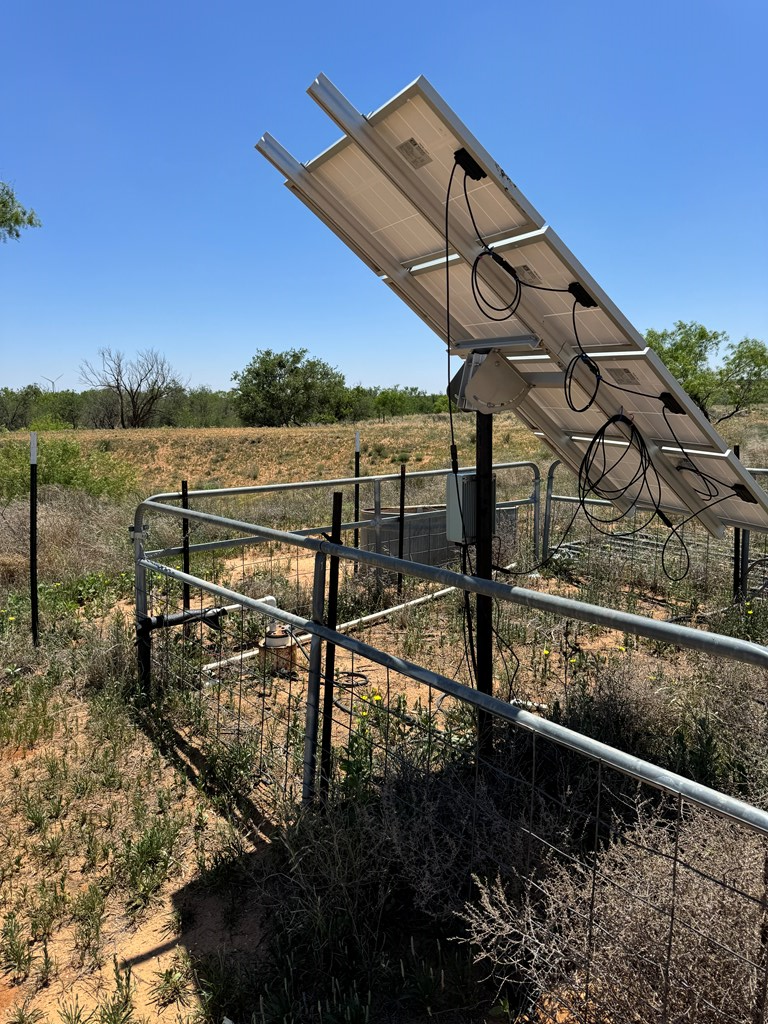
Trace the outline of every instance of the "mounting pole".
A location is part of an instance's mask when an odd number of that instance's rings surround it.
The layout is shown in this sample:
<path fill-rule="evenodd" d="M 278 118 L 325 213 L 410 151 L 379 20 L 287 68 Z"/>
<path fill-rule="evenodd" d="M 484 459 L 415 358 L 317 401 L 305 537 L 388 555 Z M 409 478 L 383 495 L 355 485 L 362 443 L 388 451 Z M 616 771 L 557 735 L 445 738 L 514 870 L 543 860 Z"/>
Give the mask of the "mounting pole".
<path fill-rule="evenodd" d="M 748 571 L 748 531 L 735 527 L 734 532 L 733 575 L 733 599 L 734 603 L 746 601 L 747 584 L 746 575 Z M 733 450 L 736 458 L 740 459 L 740 446 L 736 443 Z M 744 543 L 745 539 L 747 543 L 747 557 L 744 559 Z"/>
<path fill-rule="evenodd" d="M 327 803 L 330 793 L 332 770 L 332 749 L 333 703 L 335 680 L 335 644 L 327 641 L 326 648 L 320 759 L 320 799 L 323 804 Z M 329 560 L 328 598 L 326 609 L 326 625 L 335 631 L 337 625 L 339 577 L 339 557 L 334 555 Z M 342 507 L 343 492 L 333 492 L 331 543 L 341 544 Z"/>
<path fill-rule="evenodd" d="M 493 493 L 493 415 L 476 412 L 476 557 L 475 576 L 489 581 L 492 577 L 492 547 L 495 528 Z M 492 696 L 493 684 L 493 598 L 478 594 L 476 598 L 476 630 L 477 690 Z M 492 719 L 486 712 L 478 711 L 478 745 L 481 758 L 486 758 L 492 753 Z"/>

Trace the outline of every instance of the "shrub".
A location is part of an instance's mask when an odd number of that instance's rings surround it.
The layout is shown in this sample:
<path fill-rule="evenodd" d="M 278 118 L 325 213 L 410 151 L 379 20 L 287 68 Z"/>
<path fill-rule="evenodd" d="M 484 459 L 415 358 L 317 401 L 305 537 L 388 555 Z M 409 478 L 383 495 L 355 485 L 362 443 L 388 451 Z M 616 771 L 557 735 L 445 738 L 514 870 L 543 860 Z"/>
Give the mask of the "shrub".
<path fill-rule="evenodd" d="M 620 1021 L 656 1024 L 669 1020 L 694 1020 L 699 1024 L 762 1019 L 760 974 L 764 969 L 764 839 L 728 821 L 690 810 L 681 820 L 679 832 L 670 816 L 642 815 L 640 821 L 597 856 L 595 866 L 551 862 L 549 876 L 529 883 L 523 900 L 516 900 L 502 881 L 478 881 L 479 899 L 465 907 L 463 915 L 477 953 L 500 984 L 519 984 L 523 978 L 535 986 L 531 1019 L 588 1019 L 596 1024 Z"/>
<path fill-rule="evenodd" d="M 39 446 L 38 481 L 39 485 L 56 484 L 85 491 L 95 496 L 121 497 L 137 487 L 133 469 L 121 463 L 107 452 L 97 450 L 86 455 L 76 441 L 67 439 L 42 439 Z M 8 500 L 29 492 L 29 454 L 27 444 L 16 441 L 6 441 L 0 445 L 0 498 Z"/>

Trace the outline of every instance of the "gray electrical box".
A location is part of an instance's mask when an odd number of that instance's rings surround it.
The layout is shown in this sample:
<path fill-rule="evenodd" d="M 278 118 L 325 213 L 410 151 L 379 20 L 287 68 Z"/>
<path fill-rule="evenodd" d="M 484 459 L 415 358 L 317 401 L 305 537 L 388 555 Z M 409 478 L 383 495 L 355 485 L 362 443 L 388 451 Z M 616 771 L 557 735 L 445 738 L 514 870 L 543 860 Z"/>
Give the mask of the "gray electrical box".
<path fill-rule="evenodd" d="M 455 475 L 451 474 L 447 477 L 446 498 L 446 538 L 448 542 L 460 544 L 464 543 L 471 544 L 476 542 L 476 475 L 472 472 L 465 472 Z M 492 515 L 495 531 L 496 509 L 496 478 L 494 473 L 492 480 Z"/>

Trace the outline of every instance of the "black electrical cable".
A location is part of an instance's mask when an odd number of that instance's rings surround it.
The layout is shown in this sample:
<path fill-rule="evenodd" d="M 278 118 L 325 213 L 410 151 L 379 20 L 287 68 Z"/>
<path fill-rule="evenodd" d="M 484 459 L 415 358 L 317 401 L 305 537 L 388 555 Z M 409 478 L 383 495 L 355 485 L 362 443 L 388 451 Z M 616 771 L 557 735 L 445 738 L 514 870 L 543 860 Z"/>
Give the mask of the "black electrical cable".
<path fill-rule="evenodd" d="M 521 280 L 515 269 L 488 245 L 477 224 L 467 189 L 468 176 L 465 171 L 463 186 L 465 201 L 471 223 L 479 244 L 483 246 L 483 250 L 476 258 L 472 266 L 471 281 L 473 295 L 478 308 L 492 320 L 501 321 L 508 319 L 514 314 L 520 302 L 523 287 L 549 292 L 568 293 L 569 288 L 553 288 L 530 284 Z M 497 307 L 484 297 L 479 284 L 478 269 L 483 259 L 488 257 L 503 265 L 505 270 L 515 282 L 513 297 L 506 306 Z M 558 552 L 565 541 L 578 513 L 577 508 L 556 548 L 540 564 L 516 572 L 496 566 L 492 568 L 508 575 L 527 575 L 546 565 Z M 448 201 L 456 164 L 454 164 L 449 182 L 448 195 L 446 199 L 445 232 L 446 267 L 446 297 L 449 304 L 448 255 Z M 491 311 L 506 312 L 505 316 L 495 317 L 483 309 L 483 302 Z M 575 309 L 578 299 L 574 303 L 573 316 L 577 345 L 582 349 L 575 326 Z M 451 420 L 451 430 L 453 439 L 453 424 Z"/>
<path fill-rule="evenodd" d="M 516 275 L 510 279 L 514 282 L 512 298 L 508 302 L 501 306 L 494 305 L 483 292 L 480 284 L 479 269 L 484 259 L 494 257 L 494 253 L 490 248 L 486 248 L 478 254 L 473 263 L 470 278 L 473 297 L 478 308 L 487 318 L 496 322 L 502 322 L 511 318 L 516 312 L 522 297 L 522 283 Z M 503 314 L 499 316 L 493 315 L 496 313 Z"/>
<path fill-rule="evenodd" d="M 661 411 L 666 424 L 680 452 L 686 459 L 688 463 L 677 467 L 680 472 L 692 472 L 707 484 L 707 493 L 703 495 L 696 491 L 699 496 L 709 498 L 719 496 L 719 488 L 731 489 L 731 485 L 708 474 L 692 463 L 684 447 L 667 416 L 667 410 L 666 405 Z"/>
<path fill-rule="evenodd" d="M 452 186 L 458 163 L 455 161 L 450 174 L 446 194 L 444 212 L 446 320 L 447 368 L 448 387 L 446 391 L 450 391 L 451 376 L 450 353 L 451 346 L 450 289 L 450 278 L 449 211 Z M 477 665 L 472 628 L 472 619 L 471 604 L 468 593 L 464 590 L 464 605 L 465 613 L 462 623 L 464 655 L 470 674 L 470 680 L 477 679 Z M 459 483 L 458 466 L 458 454 L 455 435 L 455 427 L 451 399 L 448 393 L 448 404 L 451 444 L 450 449 L 451 467 L 457 498 L 457 503 L 462 525 L 462 537 L 466 535 Z M 467 557 L 467 544 L 462 543 L 462 566 L 465 570 Z M 465 174 L 465 195 L 466 193 L 466 172 Z"/>
<path fill-rule="evenodd" d="M 660 511 L 662 486 L 658 473 L 651 459 L 645 440 L 630 418 L 622 413 L 609 418 L 595 434 L 586 451 L 580 467 L 578 482 L 578 492 L 581 504 L 590 526 L 603 534 L 610 533 L 602 527 L 613 526 L 626 518 L 641 501 L 645 500 L 651 507 L 648 518 L 628 532 L 630 536 L 647 528 Z M 586 504 L 591 495 L 618 505 L 624 500 L 628 506 L 610 518 L 597 515 Z M 611 459 L 608 453 L 614 449 L 607 435 L 609 430 L 617 425 L 629 430 L 629 437 L 626 443 L 622 442 L 619 456 Z M 628 479 L 624 483 L 614 484 L 609 483 L 624 460 L 633 457 L 633 452 L 638 464 L 633 470 L 630 465 Z"/>
<path fill-rule="evenodd" d="M 643 530 L 658 516 L 670 530 L 662 552 L 662 564 L 669 577 L 664 562 L 668 544 L 674 536 L 685 551 L 687 568 L 690 564 L 690 557 L 680 531 L 687 522 L 698 516 L 694 513 L 677 526 L 672 525 L 661 509 L 662 484 L 643 436 L 629 417 L 621 413 L 609 418 L 593 437 L 581 462 L 578 477 L 578 505 L 558 545 L 539 566 L 516 572 L 494 565 L 496 570 L 509 575 L 527 574 L 544 565 L 556 555 L 569 534 L 579 510 L 583 511 L 591 527 L 607 536 L 617 524 L 622 522 L 641 503 L 648 506 L 649 516 L 626 534 L 630 536 Z M 693 487 L 694 493 L 715 505 L 733 494 L 720 495 L 720 487 L 733 491 L 732 487 L 700 470 L 688 457 L 667 416 L 667 410 L 675 411 L 666 394 L 656 395 L 628 388 L 604 378 L 596 361 L 584 349 L 578 332 L 577 307 L 587 304 L 572 285 L 562 289 L 523 281 L 515 269 L 485 239 L 477 224 L 467 186 L 468 175 L 465 170 L 463 189 L 466 206 L 473 229 L 482 249 L 473 262 L 471 273 L 472 294 L 477 307 L 488 319 L 498 322 L 510 319 L 518 309 L 524 289 L 574 295 L 571 317 L 577 351 L 565 369 L 564 392 L 566 403 L 571 411 L 583 414 L 595 404 L 601 385 L 635 396 L 661 402 L 663 415 L 671 434 L 685 461 L 677 468 L 680 473 L 692 473 L 705 488 Z M 498 305 L 482 290 L 480 268 L 488 257 L 500 265 L 513 281 L 512 295 L 508 302 Z M 450 310 L 449 252 L 448 231 L 450 193 L 457 165 L 455 162 L 449 181 L 445 211 L 446 303 Z M 628 430 L 629 438 L 618 457 L 611 457 L 608 431 L 617 424 Z M 588 503 L 593 496 L 619 507 L 618 514 L 607 518 L 594 513 Z M 624 474 L 624 483 L 610 483 L 620 465 L 634 456 L 638 463 Z M 453 419 L 451 410 L 452 458 L 458 494 L 457 462 Z M 584 368 L 593 378 L 594 386 L 590 388 L 577 380 L 577 372 Z M 587 397 L 583 404 L 576 396 L 576 385 Z M 468 557 L 465 545 L 461 551 L 464 568 Z M 447 335 L 450 335 L 450 315 L 448 311 Z M 470 658 L 474 665 L 474 651 L 469 650 Z M 468 619 L 471 627 L 471 610 L 468 606 Z"/>
<path fill-rule="evenodd" d="M 687 546 L 684 541 L 680 532 L 688 523 L 699 516 L 700 513 L 692 513 L 676 525 L 670 525 L 670 531 L 662 547 L 661 563 L 663 571 L 669 580 L 673 582 L 680 582 L 687 574 L 690 568 L 690 557 Z M 666 564 L 668 546 L 673 537 L 677 539 L 685 556 L 685 568 L 681 575 L 672 575 Z M 721 496 L 708 504 L 702 511 L 706 511 L 723 501 L 728 500 L 733 494 Z"/>
<path fill-rule="evenodd" d="M 688 459 L 683 444 L 679 439 L 667 415 L 669 396 L 649 393 L 625 387 L 608 380 L 603 376 L 597 364 L 585 351 L 579 338 L 576 317 L 577 300 L 573 304 L 572 315 L 573 331 L 579 351 L 570 362 L 566 370 L 564 388 L 566 401 L 570 409 L 575 412 L 583 412 L 590 408 L 596 399 L 600 386 L 604 384 L 612 389 L 636 396 L 662 402 L 662 414 L 666 424 L 680 452 L 687 460 L 687 465 L 678 467 L 679 471 L 689 472 L 697 476 L 705 485 L 706 489 L 702 492 L 693 486 L 694 493 L 706 500 L 719 496 L 718 487 L 729 488 L 729 484 L 715 479 L 697 467 Z M 573 400 L 573 378 L 576 366 L 582 362 L 595 377 L 595 387 L 584 406 L 577 407 Z"/>
<path fill-rule="evenodd" d="M 579 475 L 579 504 L 558 546 L 543 564 L 556 553 L 570 531 L 580 507 L 593 528 L 603 533 L 609 533 L 601 527 L 612 526 L 624 519 L 645 493 L 651 508 L 649 518 L 631 531 L 630 535 L 644 530 L 657 515 L 671 529 L 662 552 L 662 566 L 666 549 L 673 536 L 677 537 L 685 552 L 688 572 L 690 557 L 679 530 L 698 514 L 694 513 L 675 528 L 661 511 L 661 482 L 641 434 L 629 419 L 620 414 L 618 419 L 614 416 L 596 433 L 581 463 Z M 571 314 L 574 338 L 578 350 L 566 368 L 564 378 L 564 397 L 570 410 L 581 414 L 592 407 L 603 384 L 614 390 L 661 402 L 664 420 L 685 462 L 676 468 L 679 472 L 693 474 L 704 486 L 702 490 L 693 485 L 694 494 L 707 501 L 713 499 L 708 507 L 733 496 L 733 486 L 709 475 L 691 461 L 667 416 L 669 396 L 653 394 L 629 388 L 605 379 L 596 361 L 585 351 L 579 336 L 576 312 L 581 300 L 570 288 L 554 288 L 523 281 L 514 268 L 489 246 L 477 225 L 468 192 L 465 173 L 464 196 L 474 231 L 483 250 L 475 260 L 472 269 L 472 290 L 477 306 L 491 319 L 509 319 L 519 307 L 523 287 L 534 290 L 575 294 Z M 515 281 L 513 299 L 504 307 L 497 307 L 490 303 L 481 291 L 478 279 L 478 269 L 483 259 L 489 256 L 501 264 Z M 606 429 L 622 419 L 630 426 L 630 445 L 609 467 L 606 455 Z M 590 493 L 615 503 L 623 498 L 630 501 L 629 508 L 608 520 L 591 513 L 586 503 Z M 633 448 L 638 454 L 638 466 L 627 483 L 611 488 L 605 481 Z M 594 377 L 594 386 L 589 390 L 579 383 L 579 388 L 587 393 L 586 403 L 577 405 L 574 387 L 577 367 L 584 367 Z M 602 471 L 595 478 L 594 471 L 601 459 Z M 487 310 L 506 313 L 501 317 L 492 316 Z M 721 496 L 720 487 L 732 492 Z"/>

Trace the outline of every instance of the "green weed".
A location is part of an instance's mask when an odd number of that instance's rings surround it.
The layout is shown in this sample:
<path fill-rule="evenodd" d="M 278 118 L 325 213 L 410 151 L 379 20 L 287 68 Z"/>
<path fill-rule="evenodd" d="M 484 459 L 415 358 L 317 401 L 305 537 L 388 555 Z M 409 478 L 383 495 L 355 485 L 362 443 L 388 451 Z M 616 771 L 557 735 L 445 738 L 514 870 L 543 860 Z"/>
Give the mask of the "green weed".
<path fill-rule="evenodd" d="M 74 998 L 59 1008 L 57 1012 L 59 1017 L 60 1024 L 90 1024 L 94 1018 L 94 1012 L 87 1013 L 80 1005 L 77 993 Z"/>
<path fill-rule="evenodd" d="M 146 907 L 166 880 L 172 867 L 174 847 L 183 823 L 174 817 L 164 817 L 145 827 L 137 839 L 129 835 L 124 838 L 122 847 L 116 853 L 116 873 L 118 881 L 127 892 L 127 909 L 135 913 Z"/>
<path fill-rule="evenodd" d="M 72 905 L 72 915 L 75 925 L 75 948 L 79 951 L 81 963 L 85 963 L 88 957 L 94 965 L 100 964 L 100 949 L 102 924 L 106 903 L 106 898 L 100 886 L 94 882 L 79 894 Z"/>
<path fill-rule="evenodd" d="M 5 917 L 0 935 L 0 956 L 3 968 L 11 972 L 13 981 L 18 984 L 29 976 L 32 960 L 31 945 L 29 939 L 25 937 L 22 927 L 15 913 L 11 912 Z"/>
<path fill-rule="evenodd" d="M 42 1011 L 29 1007 L 34 996 L 28 996 L 21 1004 L 14 1007 L 10 1015 L 7 1019 L 7 1024 L 41 1024 L 46 1018 Z"/>
<path fill-rule="evenodd" d="M 162 1008 L 169 1006 L 174 1003 L 186 1006 L 189 1000 L 192 977 L 191 965 L 188 956 L 178 951 L 171 965 L 163 971 L 157 972 L 155 976 L 156 980 L 152 987 L 151 994 L 152 1001 Z"/>
<path fill-rule="evenodd" d="M 113 993 L 100 1003 L 97 1012 L 97 1018 L 98 1024 L 129 1024 L 134 1020 L 133 986 L 130 964 L 121 971 L 116 955 L 113 959 L 113 966 L 115 981 L 115 989 Z"/>
<path fill-rule="evenodd" d="M 83 452 L 79 443 L 68 439 L 41 438 L 39 446 L 38 481 L 39 486 L 54 484 L 84 491 L 91 495 L 118 498 L 136 490 L 136 478 L 132 469 L 106 452 L 96 450 L 87 454 Z M 0 498 L 8 500 L 29 492 L 29 450 L 27 444 L 11 440 L 0 443 Z"/>

